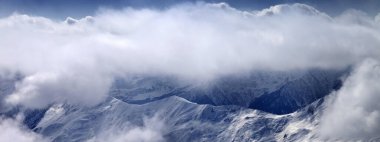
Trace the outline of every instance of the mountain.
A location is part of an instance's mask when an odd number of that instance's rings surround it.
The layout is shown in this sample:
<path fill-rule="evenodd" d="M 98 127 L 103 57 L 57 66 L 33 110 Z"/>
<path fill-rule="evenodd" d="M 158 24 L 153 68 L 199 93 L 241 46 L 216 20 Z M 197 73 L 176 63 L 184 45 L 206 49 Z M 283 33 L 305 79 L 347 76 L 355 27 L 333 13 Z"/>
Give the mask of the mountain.
<path fill-rule="evenodd" d="M 279 72 L 258 72 L 242 75 L 234 75 L 222 77 L 212 82 L 206 82 L 198 83 L 181 81 L 172 77 L 140 76 L 116 79 L 106 100 L 98 105 L 91 107 L 87 107 L 64 104 L 53 104 L 46 109 L 34 110 L 19 108 L 4 111 L 2 115 L 10 117 L 20 111 L 25 112 L 24 124 L 33 131 L 42 135 L 51 141 L 57 142 L 78 141 L 123 141 L 127 140 L 144 141 L 249 141 L 300 141 L 315 138 L 314 130 L 318 123 L 323 105 L 324 97 L 341 86 L 340 78 L 346 71 L 307 70 L 309 71 Z M 5 80 L 0 81 L 2 97 L 14 90 L 14 84 L 18 79 Z"/>

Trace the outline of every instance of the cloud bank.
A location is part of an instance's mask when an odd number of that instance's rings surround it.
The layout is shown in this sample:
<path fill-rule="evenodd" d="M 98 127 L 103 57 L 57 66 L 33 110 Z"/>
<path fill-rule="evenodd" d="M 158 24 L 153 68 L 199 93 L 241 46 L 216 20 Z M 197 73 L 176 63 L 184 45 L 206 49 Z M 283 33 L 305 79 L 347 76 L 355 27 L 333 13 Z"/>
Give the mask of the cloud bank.
<path fill-rule="evenodd" d="M 0 118 L 0 128 L 2 131 L 0 134 L 0 140 L 3 141 L 12 142 L 10 141 L 19 142 L 45 142 L 46 140 L 41 136 L 33 132 L 28 129 L 23 127 L 19 120 L 15 119 L 12 119 Z"/>
<path fill-rule="evenodd" d="M 362 16 L 360 12 L 348 12 L 339 17 L 333 18 L 309 6 L 301 4 L 285 5 L 278 5 L 259 11 L 241 11 L 233 8 L 224 3 L 216 4 L 200 3 L 174 6 L 165 10 L 137 9 L 127 8 L 123 10 L 100 10 L 94 17 L 88 17 L 78 20 L 69 18 L 65 21 L 55 21 L 47 18 L 16 14 L 0 19 L 0 32 L 5 34 L 0 34 L 0 70 L 7 72 L 19 72 L 26 77 L 17 85 L 16 90 L 6 101 L 11 104 L 19 104 L 29 107 L 43 107 L 56 102 L 65 102 L 75 104 L 93 105 L 101 101 L 106 95 L 113 78 L 118 75 L 135 74 L 162 74 L 197 80 L 209 80 L 222 75 L 260 70 L 290 70 L 314 68 L 324 68 L 331 69 L 340 68 L 355 64 L 367 58 L 379 59 L 380 32 L 377 30 L 380 26 L 375 18 Z"/>
<path fill-rule="evenodd" d="M 122 126 L 122 128 L 119 127 L 121 126 L 112 126 L 109 128 L 104 129 L 106 130 L 99 131 L 102 132 L 86 142 L 101 142 L 105 141 L 120 142 L 165 142 L 164 134 L 163 133 L 165 130 L 165 123 L 161 120 L 160 119 L 158 115 L 154 115 L 154 116 L 150 118 L 146 118 L 142 119 L 144 120 L 143 126 L 140 127 L 136 126 Z"/>
<path fill-rule="evenodd" d="M 380 62 L 373 60 L 366 60 L 359 66 L 345 82 L 343 87 L 333 95 L 334 99 L 328 106 L 321 120 L 321 128 L 320 132 L 323 137 L 329 139 L 342 139 L 346 141 L 359 140 L 363 140 L 367 141 L 374 138 L 380 138 L 380 103 L 379 105 L 380 97 Z"/>

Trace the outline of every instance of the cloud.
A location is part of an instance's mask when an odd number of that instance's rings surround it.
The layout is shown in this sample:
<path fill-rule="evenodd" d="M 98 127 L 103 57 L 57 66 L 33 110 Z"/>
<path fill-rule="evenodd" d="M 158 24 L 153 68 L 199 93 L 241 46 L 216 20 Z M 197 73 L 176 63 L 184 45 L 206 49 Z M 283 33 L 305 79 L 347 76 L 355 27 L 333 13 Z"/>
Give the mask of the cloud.
<path fill-rule="evenodd" d="M 87 106 L 95 105 L 104 99 L 106 93 L 108 93 L 106 89 L 110 87 L 111 80 L 109 78 L 100 76 L 97 74 L 95 75 L 90 72 L 81 74 L 71 73 L 60 74 L 54 73 L 42 73 L 41 72 L 25 77 L 22 82 L 16 83 L 16 91 L 7 98 L 6 97 L 6 102 L 12 104 L 16 104 L 20 103 L 26 106 L 34 108 L 41 108 L 46 107 L 47 104 L 63 102 L 67 102 L 75 104 L 81 104 Z"/>
<path fill-rule="evenodd" d="M 47 18 L 16 14 L 0 19 L 0 32 L 5 34 L 0 34 L 0 71 L 17 72 L 23 75 L 24 79 L 18 83 L 15 92 L 8 97 L 6 101 L 10 104 L 36 108 L 44 107 L 52 103 L 62 102 L 90 106 L 100 102 L 106 95 L 114 77 L 135 74 L 170 75 L 185 79 L 200 81 L 208 81 L 223 75 L 236 74 L 258 70 L 282 70 L 287 71 L 312 68 L 339 69 L 356 64 L 368 58 L 379 59 L 380 32 L 377 30 L 380 26 L 375 18 L 356 19 L 358 13 L 349 13 L 341 17 L 331 17 L 309 6 L 303 4 L 281 5 L 275 6 L 259 11 L 243 11 L 230 7 L 224 3 L 216 4 L 198 3 L 178 5 L 164 10 L 126 8 L 122 10 L 102 9 L 96 15 L 77 20 L 69 18 L 65 21 L 58 21 Z"/>
<path fill-rule="evenodd" d="M 143 126 L 140 127 L 136 126 L 123 126 L 122 128 L 115 126 L 108 128 L 105 130 L 101 131 L 101 133 L 89 140 L 87 141 L 90 142 L 101 142 L 105 141 L 120 142 L 164 142 L 165 140 L 163 133 L 165 130 L 165 125 L 163 121 L 159 119 L 159 118 L 156 114 L 154 117 L 150 118 L 144 118 L 144 122 Z"/>
<path fill-rule="evenodd" d="M 320 133 L 324 138 L 347 140 L 368 140 L 372 138 L 378 138 L 380 135 L 380 103 L 379 105 L 380 97 L 380 65 L 379 61 L 373 60 L 366 60 L 348 77 L 341 89 L 333 94 L 335 98 L 328 105 L 321 120 Z"/>
<path fill-rule="evenodd" d="M 9 142 L 13 141 L 16 142 L 42 142 L 46 141 L 43 137 L 33 132 L 28 129 L 23 127 L 19 120 L 7 118 L 0 118 L 0 128 L 2 132 L 0 134 L 0 141 Z"/>

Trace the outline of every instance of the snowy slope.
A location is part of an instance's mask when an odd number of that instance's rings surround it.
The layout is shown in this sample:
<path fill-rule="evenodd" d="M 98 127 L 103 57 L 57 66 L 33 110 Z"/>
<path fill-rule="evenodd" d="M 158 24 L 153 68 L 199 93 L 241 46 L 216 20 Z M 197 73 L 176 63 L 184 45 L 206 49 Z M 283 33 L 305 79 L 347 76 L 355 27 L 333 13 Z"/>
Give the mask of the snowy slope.
<path fill-rule="evenodd" d="M 211 83 L 190 84 L 182 83 L 172 78 L 155 77 L 145 78 L 135 78 L 130 80 L 118 81 L 115 84 L 111 92 L 112 96 L 129 103 L 140 104 L 172 96 L 178 96 L 187 100 L 200 104 L 208 104 L 217 106 L 226 105 L 235 105 L 264 111 L 277 114 L 285 114 L 293 112 L 323 97 L 333 90 L 339 88 L 341 84 L 340 76 L 344 75 L 342 71 L 334 71 L 312 70 L 313 71 L 283 72 L 258 72 L 247 75 L 225 76 Z"/>
<path fill-rule="evenodd" d="M 184 83 L 169 77 L 137 77 L 117 79 L 110 91 L 110 96 L 99 105 L 91 107 L 75 106 L 64 104 L 53 104 L 48 109 L 32 110 L 17 109 L 11 111 L 13 115 L 23 111 L 26 116 L 24 123 L 31 129 L 52 141 L 123 141 L 127 140 L 136 141 L 298 141 L 314 139 L 315 135 L 313 131 L 318 122 L 323 97 L 336 87 L 339 87 L 339 77 L 344 73 L 337 71 L 326 71 L 317 70 L 313 71 L 287 73 L 283 72 L 260 73 L 238 76 L 229 76 L 209 84 L 194 84 Z M 15 81 L 1 84 L 3 89 L 11 88 Z M 277 114 L 278 107 L 285 109 Z M 252 105 L 256 103 L 261 105 Z"/>

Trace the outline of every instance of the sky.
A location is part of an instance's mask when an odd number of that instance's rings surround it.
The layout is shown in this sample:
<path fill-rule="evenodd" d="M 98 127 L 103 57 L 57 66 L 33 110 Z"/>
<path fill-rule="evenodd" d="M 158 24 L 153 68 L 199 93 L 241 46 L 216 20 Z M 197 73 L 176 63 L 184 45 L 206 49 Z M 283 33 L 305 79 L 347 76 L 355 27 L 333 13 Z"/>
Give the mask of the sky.
<path fill-rule="evenodd" d="M 200 2 L 197 0 L 0 0 L 0 16 L 7 16 L 11 14 L 15 11 L 24 14 L 36 15 L 58 19 L 62 19 L 68 17 L 68 16 L 77 18 L 89 15 L 93 15 L 99 8 L 104 7 L 118 9 L 127 7 L 142 8 L 151 8 L 164 9 L 176 4 Z M 233 7 L 246 10 L 261 9 L 274 5 L 280 4 L 301 3 L 307 4 L 327 13 L 330 15 L 337 15 L 348 9 L 355 9 L 363 11 L 373 16 L 379 12 L 380 12 L 380 1 L 376 0 L 205 0 L 202 2 L 214 3 L 225 2 Z"/>
<path fill-rule="evenodd" d="M 24 77 L 17 82 L 16 89 L 3 100 L 10 106 L 21 106 L 29 108 L 43 108 L 55 103 L 64 103 L 76 105 L 93 106 L 101 102 L 105 99 L 114 78 L 129 75 L 170 75 L 191 82 L 210 81 L 221 76 L 256 71 L 284 71 L 305 70 L 318 68 L 328 70 L 354 68 L 345 80 L 341 89 L 333 93 L 321 122 L 321 136 L 349 140 L 354 138 L 365 139 L 377 136 L 380 129 L 380 88 L 380 19 L 378 1 L 344 1 L 336 0 L 329 3 L 325 1 L 296 1 L 307 4 L 292 3 L 295 1 L 255 1 L 233 1 L 224 3 L 212 2 L 195 3 L 189 2 L 180 4 L 172 1 L 157 2 L 147 1 L 67 1 L 50 0 L 10 1 L 0 0 L 0 10 L 3 16 L 0 21 L 0 77 L 12 78 L 19 73 Z M 32 135 L 32 139 L 38 139 L 33 134 L 23 133 L 23 127 L 18 126 L 17 122 L 5 120 L 0 126 L 13 127 L 12 132 Z"/>

